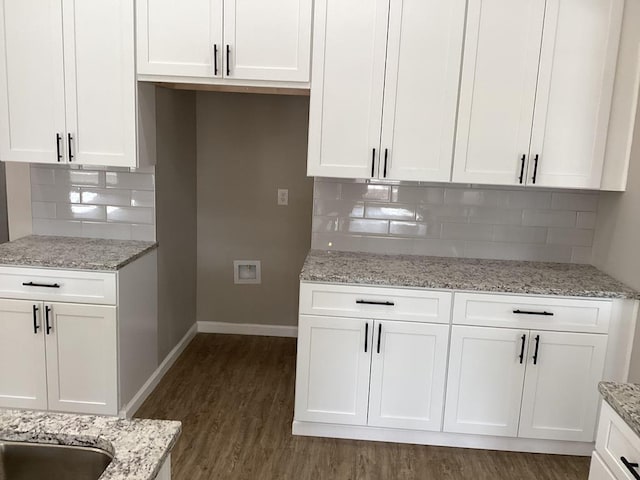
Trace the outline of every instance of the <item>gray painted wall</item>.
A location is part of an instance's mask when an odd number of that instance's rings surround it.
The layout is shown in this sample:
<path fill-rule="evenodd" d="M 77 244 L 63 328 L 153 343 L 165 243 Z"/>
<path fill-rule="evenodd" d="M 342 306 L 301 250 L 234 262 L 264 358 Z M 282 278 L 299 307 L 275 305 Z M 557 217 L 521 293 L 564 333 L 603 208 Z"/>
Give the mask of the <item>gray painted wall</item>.
<path fill-rule="evenodd" d="M 0 243 L 7 242 L 9 238 L 8 225 L 7 198 L 6 191 L 6 183 L 5 164 L 0 161 Z"/>
<path fill-rule="evenodd" d="M 308 102 L 307 97 L 199 92 L 197 98 L 198 218 L 198 320 L 238 323 L 297 325 L 299 273 L 311 242 L 313 180 L 306 177 Z M 260 260 L 262 264 L 262 285 L 234 285 L 233 260 Z M 277 206 L 277 188 L 289 188 L 289 206 Z"/>
<path fill-rule="evenodd" d="M 157 130 L 156 201 L 157 221 L 159 296 L 159 361 L 163 360 L 196 321 L 196 133 L 195 93 L 157 88 Z"/>

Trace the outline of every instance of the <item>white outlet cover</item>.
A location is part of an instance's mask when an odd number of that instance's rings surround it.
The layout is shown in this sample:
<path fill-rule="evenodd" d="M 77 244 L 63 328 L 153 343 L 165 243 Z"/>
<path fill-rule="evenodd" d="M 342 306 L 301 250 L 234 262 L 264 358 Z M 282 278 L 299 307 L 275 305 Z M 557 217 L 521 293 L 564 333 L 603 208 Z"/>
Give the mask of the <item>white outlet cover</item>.
<path fill-rule="evenodd" d="M 288 189 L 278 189 L 278 205 L 283 206 L 287 206 L 289 202 L 289 193 Z"/>
<path fill-rule="evenodd" d="M 234 263 L 234 284 L 261 284 L 261 262 L 256 260 L 236 260 Z"/>

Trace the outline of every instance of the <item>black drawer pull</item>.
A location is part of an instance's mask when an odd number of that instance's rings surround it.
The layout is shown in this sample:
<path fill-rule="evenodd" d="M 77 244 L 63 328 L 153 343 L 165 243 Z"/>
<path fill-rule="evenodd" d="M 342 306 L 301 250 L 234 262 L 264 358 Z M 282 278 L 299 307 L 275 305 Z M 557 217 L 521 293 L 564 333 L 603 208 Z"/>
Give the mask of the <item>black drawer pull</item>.
<path fill-rule="evenodd" d="M 356 300 L 356 304 L 367 305 L 373 305 L 390 306 L 394 306 L 395 304 L 394 302 L 384 301 L 376 301 L 360 300 Z"/>
<path fill-rule="evenodd" d="M 368 332 L 369 326 L 368 321 L 365 325 L 365 335 L 364 352 L 367 353 L 368 351 Z"/>
<path fill-rule="evenodd" d="M 58 288 L 62 287 L 57 283 L 51 284 L 45 284 L 30 282 L 23 282 L 22 284 L 23 286 L 34 287 L 54 288 Z"/>
<path fill-rule="evenodd" d="M 45 306 L 45 315 L 46 335 L 50 335 L 52 328 L 49 315 L 52 309 L 48 306 Z"/>
<path fill-rule="evenodd" d="M 525 311 L 517 309 L 518 310 L 513 310 L 513 313 L 519 315 L 530 315 L 549 316 L 554 316 L 554 313 L 545 311 L 540 312 L 532 311 Z"/>
<path fill-rule="evenodd" d="M 632 463 L 627 460 L 623 455 L 620 459 L 625 466 L 630 472 L 634 478 L 640 480 L 640 475 L 636 469 L 639 467 L 639 463 Z"/>
<path fill-rule="evenodd" d="M 536 343 L 535 349 L 533 357 L 533 364 L 536 365 L 537 365 L 538 359 L 539 347 L 540 339 L 540 335 L 537 335 L 535 339 Z"/>
<path fill-rule="evenodd" d="M 526 160 L 526 156 L 527 155 L 523 154 L 521 160 L 521 169 L 519 177 L 519 183 L 522 184 L 523 184 L 524 180 L 524 173 Z"/>

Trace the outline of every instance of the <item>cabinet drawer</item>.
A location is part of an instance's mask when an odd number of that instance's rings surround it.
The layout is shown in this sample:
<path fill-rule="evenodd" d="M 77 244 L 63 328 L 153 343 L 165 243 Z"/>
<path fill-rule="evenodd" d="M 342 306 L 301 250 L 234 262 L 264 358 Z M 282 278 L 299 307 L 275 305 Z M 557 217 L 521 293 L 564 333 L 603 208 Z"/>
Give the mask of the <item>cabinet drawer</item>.
<path fill-rule="evenodd" d="M 541 330 L 566 331 L 590 333 L 608 333 L 612 302 L 605 300 L 596 300 L 488 294 L 455 293 L 453 323 L 455 324 L 489 326 Z"/>
<path fill-rule="evenodd" d="M 616 478 L 634 480 L 635 478 L 631 471 L 631 467 L 626 467 L 622 459 L 623 458 L 630 463 L 640 463 L 640 439 L 626 424 L 605 401 L 603 401 L 596 443 L 596 451 L 611 470 Z M 640 475 L 640 469 L 635 468 L 635 472 Z"/>
<path fill-rule="evenodd" d="M 9 267 L 0 267 L 0 298 L 62 302 L 116 305 L 116 273 L 72 271 Z"/>
<path fill-rule="evenodd" d="M 301 283 L 300 292 L 300 314 L 351 317 L 373 319 L 411 321 L 437 323 L 449 323 L 452 297 L 452 293 L 434 291 L 377 287 L 366 287 L 342 285 L 305 283 Z"/>

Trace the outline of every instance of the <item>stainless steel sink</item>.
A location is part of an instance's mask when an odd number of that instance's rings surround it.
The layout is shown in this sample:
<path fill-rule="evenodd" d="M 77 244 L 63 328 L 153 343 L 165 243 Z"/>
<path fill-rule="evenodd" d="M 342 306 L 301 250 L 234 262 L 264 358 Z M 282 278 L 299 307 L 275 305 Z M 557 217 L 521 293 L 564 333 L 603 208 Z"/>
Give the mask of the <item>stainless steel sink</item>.
<path fill-rule="evenodd" d="M 107 452 L 98 449 L 81 447 L 26 443 L 0 442 L 0 480 L 97 480 L 113 459 Z"/>

